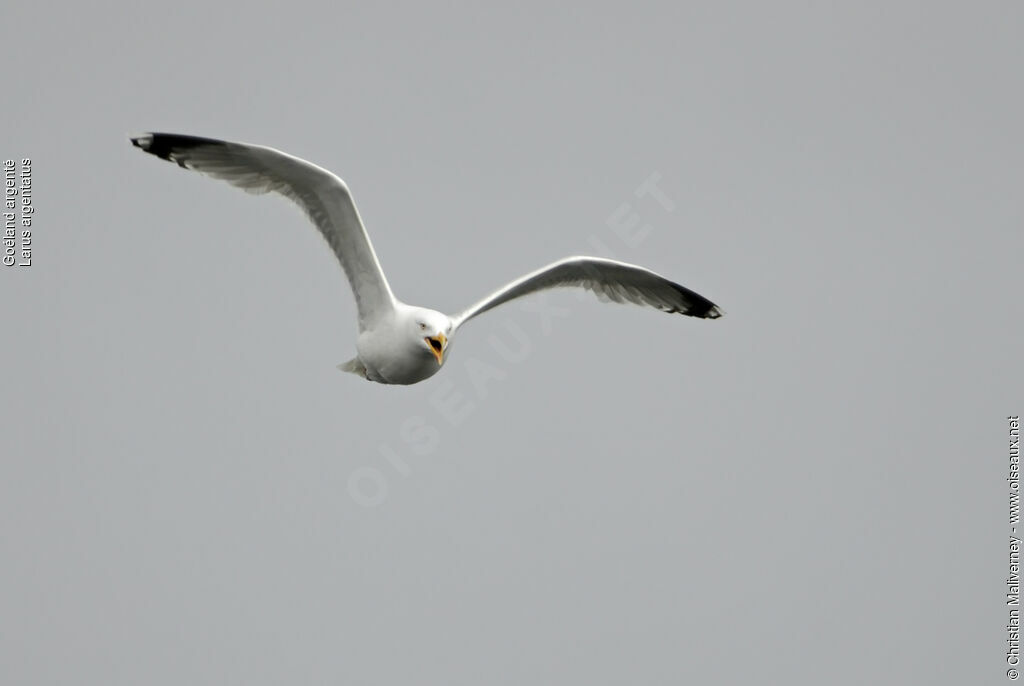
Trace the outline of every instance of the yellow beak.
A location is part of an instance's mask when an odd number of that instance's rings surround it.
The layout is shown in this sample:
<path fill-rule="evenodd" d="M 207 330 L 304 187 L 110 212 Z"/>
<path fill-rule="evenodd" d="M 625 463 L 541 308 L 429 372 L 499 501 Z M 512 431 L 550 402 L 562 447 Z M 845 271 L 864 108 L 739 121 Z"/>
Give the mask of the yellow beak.
<path fill-rule="evenodd" d="M 446 347 L 447 340 L 445 334 L 439 334 L 435 337 L 426 337 L 425 339 L 431 351 L 434 355 L 439 365 L 443 364 L 443 354 Z"/>

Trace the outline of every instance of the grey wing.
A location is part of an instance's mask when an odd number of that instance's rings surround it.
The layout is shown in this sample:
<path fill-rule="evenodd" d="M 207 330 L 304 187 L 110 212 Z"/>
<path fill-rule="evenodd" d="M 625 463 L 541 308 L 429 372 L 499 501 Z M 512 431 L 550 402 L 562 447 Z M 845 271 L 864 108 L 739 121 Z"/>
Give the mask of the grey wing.
<path fill-rule="evenodd" d="M 582 287 L 596 293 L 601 300 L 650 306 L 665 312 L 712 319 L 720 317 L 723 313 L 716 305 L 704 297 L 645 268 L 612 260 L 594 257 L 568 257 L 524 276 L 493 293 L 452 318 L 456 326 L 507 301 L 544 289 L 571 286 Z"/>
<path fill-rule="evenodd" d="M 381 314 L 394 307 L 394 298 L 347 187 L 341 179 L 328 171 L 306 161 L 268 147 L 191 136 L 160 133 L 149 133 L 131 138 L 132 143 L 146 152 L 179 165 L 228 182 L 251 193 L 277 192 L 292 200 L 304 210 L 325 238 L 345 271 L 355 297 L 361 329 L 368 328 Z"/>

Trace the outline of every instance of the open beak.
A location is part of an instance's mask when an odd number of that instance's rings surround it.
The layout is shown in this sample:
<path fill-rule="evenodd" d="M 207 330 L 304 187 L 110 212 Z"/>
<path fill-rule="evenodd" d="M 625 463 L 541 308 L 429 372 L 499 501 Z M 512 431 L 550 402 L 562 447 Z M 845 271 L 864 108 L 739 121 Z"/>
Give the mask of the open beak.
<path fill-rule="evenodd" d="M 427 343 L 431 351 L 434 355 L 439 365 L 443 364 L 443 355 L 447 342 L 446 336 L 440 333 L 435 337 L 427 337 L 424 339 Z"/>

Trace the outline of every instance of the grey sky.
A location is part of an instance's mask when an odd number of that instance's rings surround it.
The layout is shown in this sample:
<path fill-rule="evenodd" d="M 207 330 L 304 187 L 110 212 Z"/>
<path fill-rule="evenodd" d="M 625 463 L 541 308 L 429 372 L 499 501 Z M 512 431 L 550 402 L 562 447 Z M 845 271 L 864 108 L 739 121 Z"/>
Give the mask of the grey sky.
<path fill-rule="evenodd" d="M 433 5 L 178 5 L 147 9 L 123 2 L 56 9 L 5 3 L 0 157 L 32 157 L 37 209 L 33 267 L 2 270 L 3 364 L 0 496 L 0 682 L 7 684 L 248 684 L 997 683 L 1005 680 L 1006 422 L 1021 407 L 1021 9 L 1016 3 L 664 4 L 612 7 Z M 268 144 L 324 165 L 348 181 L 395 293 L 409 303 L 455 312 L 510 279 L 564 255 L 596 252 L 596 243 L 704 294 L 727 311 L 720 321 L 700 321 L 558 293 L 488 313 L 462 331 L 442 374 L 412 388 L 379 387 L 333 369 L 354 354 L 355 309 L 343 275 L 314 229 L 284 200 L 248 195 L 140 154 L 125 135 L 160 129 Z M 388 487 L 377 507 L 362 507 L 349 492 L 352 473 L 370 468 Z M 626 204 L 650 230 L 635 246 L 622 241 L 607 223 Z M 515 347 L 514 329 L 531 344 L 522 362 L 503 360 L 491 337 Z M 436 398 L 456 394 L 473 408 L 453 426 Z M 654 173 L 674 210 L 633 191 Z M 471 380 L 482 368 L 500 376 L 479 389 Z M 536 307 L 566 310 L 545 325 Z"/>

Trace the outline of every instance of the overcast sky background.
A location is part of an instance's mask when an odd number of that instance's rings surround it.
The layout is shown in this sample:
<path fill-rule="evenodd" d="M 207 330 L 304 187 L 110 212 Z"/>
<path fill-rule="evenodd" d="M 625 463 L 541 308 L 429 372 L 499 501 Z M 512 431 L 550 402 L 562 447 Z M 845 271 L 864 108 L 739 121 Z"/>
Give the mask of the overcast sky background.
<path fill-rule="evenodd" d="M 36 212 L 33 267 L 0 270 L 3 370 L 0 391 L 0 682 L 7 684 L 339 684 L 1000 683 L 1005 682 L 1008 416 L 1021 409 L 1022 11 L 1019 3 L 664 3 L 622 6 L 328 3 L 255 10 L 252 5 L 4 4 L 1 157 L 32 157 Z M 397 296 L 452 313 L 514 277 L 564 255 L 597 252 L 650 267 L 715 300 L 728 314 L 717 322 L 696 320 L 559 293 L 491 312 L 462 330 L 443 373 L 415 387 L 376 386 L 333 368 L 354 355 L 355 309 L 341 270 L 317 233 L 287 201 L 249 195 L 139 153 L 125 136 L 151 129 L 267 143 L 331 169 L 348 181 Z M 629 245 L 608 226 L 617 212 L 651 228 Z M 654 173 L 673 208 L 634 193 Z M 493 339 L 515 350 L 526 340 L 524 359 L 504 360 Z M 548 321 L 523 305 L 564 311 Z M 445 401 L 469 414 L 454 426 Z M 473 369 L 501 377 L 474 384 Z"/>

